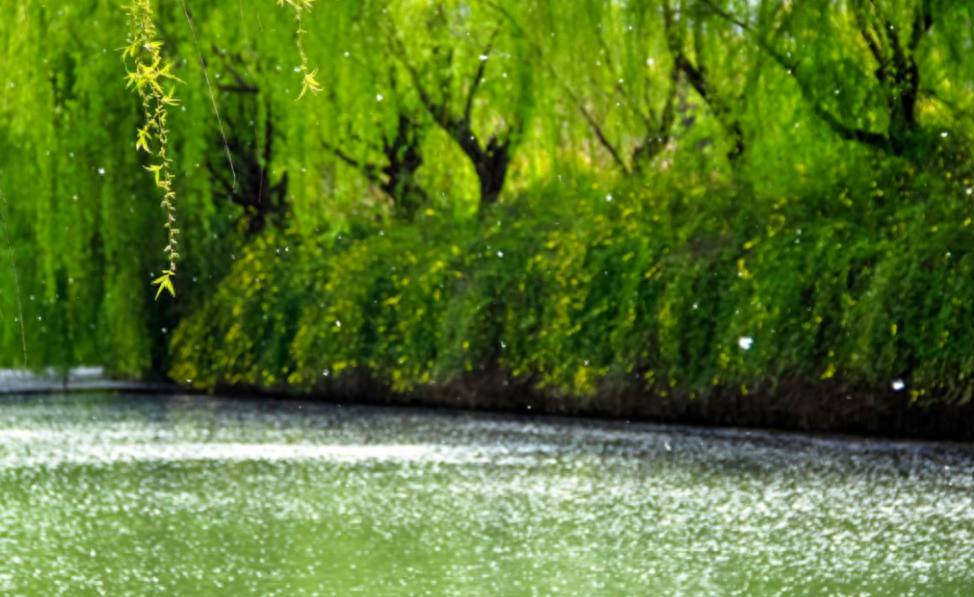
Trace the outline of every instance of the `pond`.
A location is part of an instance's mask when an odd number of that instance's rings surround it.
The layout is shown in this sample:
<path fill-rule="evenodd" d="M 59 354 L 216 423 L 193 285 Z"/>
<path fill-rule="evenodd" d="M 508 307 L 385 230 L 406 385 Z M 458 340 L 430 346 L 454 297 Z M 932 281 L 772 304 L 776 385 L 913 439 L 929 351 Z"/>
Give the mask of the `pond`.
<path fill-rule="evenodd" d="M 13 597 L 90 596 L 395 596 L 862 595 L 971 596 L 974 582 L 974 450 L 960 446 L 877 441 L 384 408 L 353 407 L 290 401 L 91 395 L 4 398 L 0 406 L 0 594 Z"/>

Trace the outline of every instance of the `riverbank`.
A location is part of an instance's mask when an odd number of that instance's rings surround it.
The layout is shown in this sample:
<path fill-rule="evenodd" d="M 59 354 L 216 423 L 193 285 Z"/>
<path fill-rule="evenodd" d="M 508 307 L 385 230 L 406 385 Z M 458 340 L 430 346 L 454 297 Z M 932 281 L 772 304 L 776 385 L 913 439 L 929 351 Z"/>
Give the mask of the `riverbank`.
<path fill-rule="evenodd" d="M 282 393 L 255 387 L 220 387 L 210 394 L 184 385 L 108 379 L 101 367 L 78 367 L 63 376 L 51 370 L 38 374 L 21 370 L 0 370 L 0 396 L 75 393 L 104 393 L 159 394 L 186 393 L 214 397 L 237 395 L 258 399 L 270 398 L 343 405 L 369 405 L 414 407 L 549 417 L 591 418 L 632 423 L 689 425 L 704 428 L 743 428 L 810 433 L 845 434 L 868 437 L 974 442 L 974 408 L 970 405 L 917 404 L 902 393 L 843 392 L 837 385 L 827 394 L 820 388 L 804 388 L 794 385 L 748 395 L 719 395 L 696 398 L 674 395 L 663 397 L 634 392 L 593 400 L 548 396 L 500 379 L 483 378 L 479 381 L 399 393 L 360 376 L 353 383 L 351 375 L 340 383 L 320 387 L 309 393 Z"/>
<path fill-rule="evenodd" d="M 787 198 L 740 185 L 699 181 L 623 187 L 609 194 L 582 186 L 539 188 L 493 208 L 482 220 L 459 220 L 430 210 L 415 221 L 372 224 L 336 238 L 311 238 L 292 229 L 270 228 L 240 248 L 230 273 L 205 300 L 193 305 L 172 336 L 170 378 L 200 391 L 255 389 L 270 394 L 326 396 L 331 399 L 593 415 L 710 425 L 733 425 L 972 440 L 974 375 L 974 234 L 964 185 L 922 174 L 906 180 L 892 169 L 885 178 L 864 182 L 858 176 L 802 187 Z M 867 212 L 855 207 L 868 202 L 878 206 Z"/>
<path fill-rule="evenodd" d="M 362 376 L 346 376 L 340 383 L 321 384 L 311 392 L 291 393 L 252 386 L 219 386 L 213 390 L 213 396 L 242 395 L 257 398 L 279 398 L 302 401 L 307 400 L 332 404 L 413 407 L 552 417 L 590 418 L 631 423 L 682 425 L 706 428 L 746 428 L 757 430 L 849 435 L 868 438 L 929 440 L 933 441 L 974 442 L 974 406 L 915 402 L 907 394 L 843 390 L 837 384 L 828 389 L 803 387 L 799 384 L 757 390 L 747 395 L 724 392 L 697 398 L 671 393 L 664 397 L 636 391 L 592 398 L 547 395 L 496 377 L 471 378 L 463 383 L 418 388 L 408 392 L 398 392 Z"/>
<path fill-rule="evenodd" d="M 902 393 L 843 392 L 838 386 L 829 394 L 819 388 L 804 388 L 794 385 L 744 396 L 720 394 L 699 398 L 675 395 L 662 397 L 633 392 L 593 400 L 549 396 L 497 379 L 421 389 L 409 392 L 397 392 L 360 376 L 353 382 L 350 375 L 338 384 L 328 384 L 308 393 L 285 393 L 252 386 L 221 386 L 208 393 L 183 385 L 106 379 L 100 367 L 74 368 L 66 378 L 50 372 L 41 375 L 17 370 L 0 370 L 0 396 L 73 393 L 194 394 L 205 397 L 240 396 L 259 400 L 268 398 L 342 405 L 399 406 L 547 417 L 591 418 L 632 423 L 687 425 L 704 428 L 747 428 L 758 430 L 835 434 L 892 439 L 974 442 L 974 408 L 970 405 L 918 404 Z"/>
<path fill-rule="evenodd" d="M 103 367 L 95 366 L 73 368 L 60 372 L 50 368 L 39 372 L 20 369 L 0 369 L 0 396 L 38 394 L 104 392 L 157 393 L 178 391 L 179 387 L 174 384 L 156 383 L 128 380 L 120 380 L 107 377 Z"/>

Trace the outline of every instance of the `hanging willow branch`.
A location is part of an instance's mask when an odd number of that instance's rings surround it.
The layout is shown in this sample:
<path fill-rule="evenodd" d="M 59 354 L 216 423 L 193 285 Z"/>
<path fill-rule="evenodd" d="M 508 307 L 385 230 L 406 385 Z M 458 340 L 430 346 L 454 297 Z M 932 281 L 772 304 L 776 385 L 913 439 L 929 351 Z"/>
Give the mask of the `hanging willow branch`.
<path fill-rule="evenodd" d="M 302 26 L 302 18 L 304 10 L 310 10 L 316 0 L 278 0 L 279 6 L 284 6 L 285 2 L 295 10 L 297 25 L 297 40 L 296 42 L 300 58 L 300 70 L 303 76 L 302 83 L 302 89 L 297 99 L 301 99 L 309 90 L 315 95 L 322 90 L 321 85 L 315 79 L 318 69 L 311 70 L 308 65 L 308 59 L 305 52 L 303 44 L 303 36 L 306 32 Z"/>
<path fill-rule="evenodd" d="M 175 296 L 173 280 L 179 255 L 176 250 L 179 231 L 176 227 L 176 194 L 173 187 L 172 161 L 168 155 L 167 107 L 178 105 L 178 101 L 174 96 L 174 84 L 167 92 L 163 87 L 163 83 L 180 81 L 172 72 L 172 62 L 164 61 L 161 54 L 162 42 L 155 39 L 155 26 L 152 19 L 151 0 L 134 0 L 128 9 L 131 18 L 132 30 L 130 44 L 124 51 L 125 60 L 135 59 L 135 70 L 127 73 L 127 86 L 136 89 L 142 101 L 145 118 L 144 124 L 137 132 L 136 150 L 143 150 L 158 162 L 145 168 L 153 173 L 156 186 L 164 191 L 161 205 L 164 210 L 168 241 L 164 251 L 168 258 L 168 268 L 152 284 L 158 286 L 156 300 L 164 290 Z"/>

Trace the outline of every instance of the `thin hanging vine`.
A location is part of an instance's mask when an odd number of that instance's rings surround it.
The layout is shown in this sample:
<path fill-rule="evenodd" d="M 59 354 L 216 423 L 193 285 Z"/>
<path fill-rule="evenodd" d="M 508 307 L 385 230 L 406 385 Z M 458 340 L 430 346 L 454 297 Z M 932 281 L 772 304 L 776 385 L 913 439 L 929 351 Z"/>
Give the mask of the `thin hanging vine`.
<path fill-rule="evenodd" d="M 165 225 L 168 243 L 164 250 L 168 260 L 168 268 L 152 284 L 158 287 L 156 299 L 165 291 L 175 298 L 173 278 L 176 274 L 176 266 L 179 256 L 177 250 L 179 230 L 176 226 L 176 194 L 173 187 L 172 161 L 168 154 L 167 108 L 178 104 L 178 100 L 174 97 L 175 83 L 180 80 L 172 73 L 173 64 L 163 59 L 161 51 L 163 43 L 155 39 L 156 30 L 152 17 L 151 0 L 133 0 L 128 9 L 131 19 L 132 31 L 129 45 L 124 52 L 125 60 L 133 59 L 135 68 L 127 73 L 127 85 L 137 91 L 142 101 L 145 119 L 143 126 L 137 130 L 136 149 L 145 151 L 157 161 L 145 168 L 153 173 L 156 186 L 164 192 L 161 206 L 165 213 Z M 168 91 L 162 85 L 167 82 L 171 84 Z"/>
<path fill-rule="evenodd" d="M 285 2 L 294 9 L 296 14 L 296 20 L 298 24 L 297 31 L 297 40 L 296 42 L 300 58 L 300 70 L 303 76 L 302 83 L 302 89 L 297 99 L 301 99 L 309 90 L 315 95 L 323 89 L 320 84 L 315 78 L 319 69 L 310 69 L 308 59 L 303 44 L 303 36 L 306 32 L 302 26 L 302 18 L 305 10 L 310 10 L 316 0 L 278 0 L 279 6 L 284 6 Z"/>

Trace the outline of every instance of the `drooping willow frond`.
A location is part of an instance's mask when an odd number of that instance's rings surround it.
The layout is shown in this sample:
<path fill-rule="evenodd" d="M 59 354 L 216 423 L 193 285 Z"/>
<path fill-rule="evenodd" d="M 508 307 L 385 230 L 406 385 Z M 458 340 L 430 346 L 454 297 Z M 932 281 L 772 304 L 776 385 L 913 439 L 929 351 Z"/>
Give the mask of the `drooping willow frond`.
<path fill-rule="evenodd" d="M 153 173 L 156 186 L 163 191 L 162 207 L 164 211 L 168 245 L 163 249 L 168 259 L 168 266 L 160 277 L 152 282 L 158 287 L 156 299 L 165 291 L 175 297 L 175 290 L 173 280 L 179 255 L 177 250 L 179 230 L 176 226 L 176 194 L 173 187 L 172 161 L 168 154 L 168 143 L 167 108 L 179 104 L 174 95 L 174 83 L 180 80 L 173 74 L 173 64 L 163 59 L 162 50 L 163 43 L 155 38 L 156 31 L 152 16 L 151 0 L 134 0 L 128 8 L 131 19 L 132 31 L 129 45 L 124 50 L 125 60 L 134 60 L 134 70 L 129 71 L 126 78 L 128 87 L 134 88 L 142 100 L 144 115 L 144 125 L 137 130 L 136 151 L 143 150 L 156 161 L 145 168 Z"/>
<path fill-rule="evenodd" d="M 323 88 L 315 78 L 319 69 L 310 69 L 307 56 L 303 44 L 303 36 L 306 32 L 302 26 L 302 17 L 305 10 L 310 10 L 316 0 L 278 0 L 279 6 L 289 5 L 294 9 L 297 23 L 297 40 L 296 42 L 301 62 L 299 67 L 303 76 L 302 81 L 302 87 L 298 99 L 301 99 L 309 91 L 316 95 Z"/>

